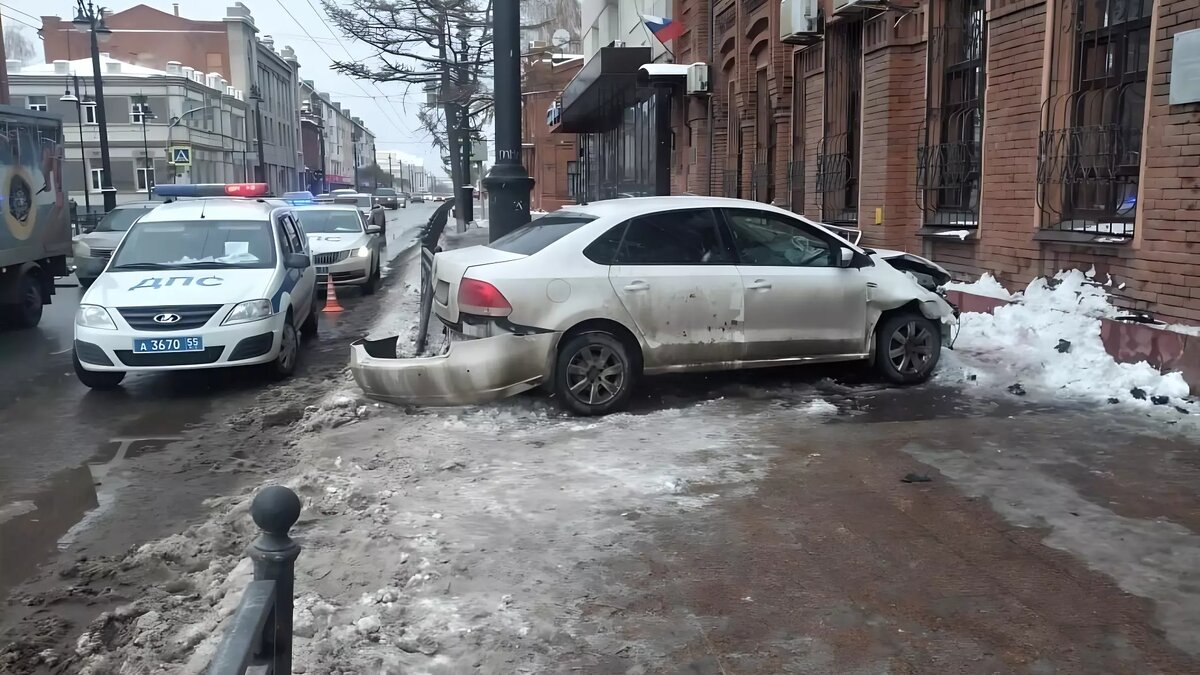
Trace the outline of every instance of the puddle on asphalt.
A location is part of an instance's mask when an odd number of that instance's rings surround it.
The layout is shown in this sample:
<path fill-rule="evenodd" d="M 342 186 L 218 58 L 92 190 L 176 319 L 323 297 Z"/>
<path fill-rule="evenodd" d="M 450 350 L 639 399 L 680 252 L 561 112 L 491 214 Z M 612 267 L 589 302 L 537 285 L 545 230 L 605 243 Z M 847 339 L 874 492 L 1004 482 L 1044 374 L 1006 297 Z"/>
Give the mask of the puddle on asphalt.
<path fill-rule="evenodd" d="M 180 436 L 157 436 L 153 437 L 122 437 L 111 439 L 87 462 L 75 467 L 58 471 L 47 480 L 40 491 L 25 495 L 0 506 L 0 541 L 21 544 L 0 546 L 0 598 L 14 587 L 32 577 L 39 567 L 57 553 L 70 548 L 80 534 L 112 508 L 119 493 L 130 482 L 122 471 L 132 462 L 148 453 L 160 451 L 173 441 L 182 440 Z"/>

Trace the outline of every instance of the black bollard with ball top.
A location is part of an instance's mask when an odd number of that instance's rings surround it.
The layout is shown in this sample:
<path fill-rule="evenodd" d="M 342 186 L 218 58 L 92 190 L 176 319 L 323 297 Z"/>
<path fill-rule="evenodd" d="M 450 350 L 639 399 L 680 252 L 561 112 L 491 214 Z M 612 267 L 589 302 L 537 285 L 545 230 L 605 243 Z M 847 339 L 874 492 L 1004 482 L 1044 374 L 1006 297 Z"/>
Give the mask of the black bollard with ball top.
<path fill-rule="evenodd" d="M 301 513 L 301 502 L 298 496 L 287 487 L 275 485 L 264 488 L 254 497 L 249 510 L 252 518 L 261 532 L 246 552 L 253 562 L 254 580 L 245 589 L 242 600 L 208 669 L 209 675 L 242 675 L 252 666 L 267 666 L 270 673 L 288 674 L 292 672 L 292 638 L 295 574 L 295 562 L 302 548 L 288 536 Z"/>

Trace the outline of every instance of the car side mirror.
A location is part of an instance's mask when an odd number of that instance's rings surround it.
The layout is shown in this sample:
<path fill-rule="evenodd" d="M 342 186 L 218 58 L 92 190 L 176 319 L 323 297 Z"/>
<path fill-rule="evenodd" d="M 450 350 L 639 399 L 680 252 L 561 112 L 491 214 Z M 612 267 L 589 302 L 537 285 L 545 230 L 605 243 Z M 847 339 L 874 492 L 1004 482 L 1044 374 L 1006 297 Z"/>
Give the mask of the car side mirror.
<path fill-rule="evenodd" d="M 383 231 L 379 226 L 375 225 L 371 225 L 366 228 L 366 234 L 379 234 Z"/>
<path fill-rule="evenodd" d="M 844 247 L 840 249 L 839 267 L 844 268 L 854 268 L 859 269 L 874 266 L 869 256 L 849 248 Z"/>
<path fill-rule="evenodd" d="M 307 269 L 311 264 L 311 259 L 308 255 L 297 253 L 290 253 L 285 255 L 284 262 L 285 267 L 291 269 L 296 269 L 300 270 Z"/>

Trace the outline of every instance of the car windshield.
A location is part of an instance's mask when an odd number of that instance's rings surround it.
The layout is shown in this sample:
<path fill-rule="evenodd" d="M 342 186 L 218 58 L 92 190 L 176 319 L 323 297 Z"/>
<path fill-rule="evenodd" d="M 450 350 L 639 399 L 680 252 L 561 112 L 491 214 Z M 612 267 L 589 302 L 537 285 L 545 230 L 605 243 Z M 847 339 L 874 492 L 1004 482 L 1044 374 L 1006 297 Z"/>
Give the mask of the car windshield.
<path fill-rule="evenodd" d="M 396 196 L 397 192 L 393 189 L 387 188 L 381 188 L 376 191 L 376 196 Z"/>
<path fill-rule="evenodd" d="M 306 209 L 298 210 L 297 214 L 306 233 L 359 233 L 363 232 L 362 218 L 358 212 L 354 210 L 339 208 L 327 208 L 325 209 Z"/>
<path fill-rule="evenodd" d="M 128 230 L 136 220 L 153 209 L 156 205 L 147 205 L 143 206 L 136 206 L 120 207 L 111 211 L 100 220 L 94 231 L 101 232 L 123 232 Z"/>
<path fill-rule="evenodd" d="M 489 244 L 490 248 L 518 254 L 529 255 L 536 253 L 587 223 L 593 221 L 594 217 L 585 214 L 560 212 L 538 218 Z"/>
<path fill-rule="evenodd" d="M 275 246 L 270 224 L 264 221 L 205 221 L 140 223 L 132 228 L 112 259 L 109 270 L 223 268 L 272 268 L 276 265 Z"/>

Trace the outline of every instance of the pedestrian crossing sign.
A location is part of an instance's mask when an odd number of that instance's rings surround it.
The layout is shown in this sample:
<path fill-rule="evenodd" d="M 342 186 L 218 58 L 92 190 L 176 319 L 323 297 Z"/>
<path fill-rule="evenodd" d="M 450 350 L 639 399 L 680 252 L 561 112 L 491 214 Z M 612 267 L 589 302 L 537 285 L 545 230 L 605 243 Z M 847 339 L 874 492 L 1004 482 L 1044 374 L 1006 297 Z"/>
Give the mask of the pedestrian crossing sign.
<path fill-rule="evenodd" d="M 191 146 L 172 146 L 170 149 L 170 163 L 179 166 L 191 166 Z"/>

